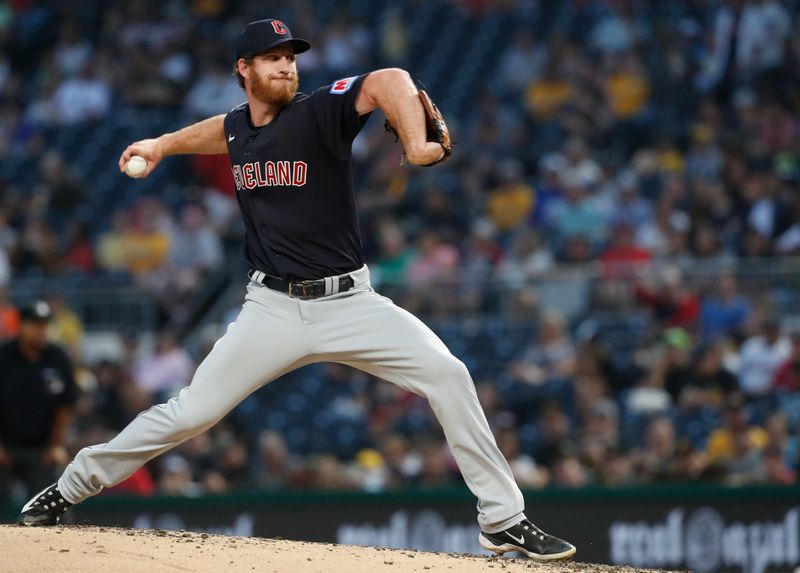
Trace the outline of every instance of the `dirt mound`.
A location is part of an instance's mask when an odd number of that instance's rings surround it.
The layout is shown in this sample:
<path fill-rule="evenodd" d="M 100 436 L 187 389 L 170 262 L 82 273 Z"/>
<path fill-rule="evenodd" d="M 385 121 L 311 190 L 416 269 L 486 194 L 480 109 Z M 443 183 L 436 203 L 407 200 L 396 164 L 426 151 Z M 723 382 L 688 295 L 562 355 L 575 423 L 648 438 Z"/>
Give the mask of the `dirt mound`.
<path fill-rule="evenodd" d="M 0 526 L 0 570 L 10 573 L 152 573 L 164 571 L 178 571 L 204 573 L 246 573 L 253 570 L 262 573 L 308 573 L 327 572 L 348 573 L 450 571 L 461 573 L 481 571 L 571 573 L 598 571 L 621 573 L 646 573 L 639 569 L 588 564 L 576 562 L 560 564 L 539 564 L 528 560 L 468 555 L 460 555 L 255 538 L 246 538 L 172 531 L 123 529 L 89 526 L 63 526 L 51 528 L 27 528 L 16 526 Z"/>

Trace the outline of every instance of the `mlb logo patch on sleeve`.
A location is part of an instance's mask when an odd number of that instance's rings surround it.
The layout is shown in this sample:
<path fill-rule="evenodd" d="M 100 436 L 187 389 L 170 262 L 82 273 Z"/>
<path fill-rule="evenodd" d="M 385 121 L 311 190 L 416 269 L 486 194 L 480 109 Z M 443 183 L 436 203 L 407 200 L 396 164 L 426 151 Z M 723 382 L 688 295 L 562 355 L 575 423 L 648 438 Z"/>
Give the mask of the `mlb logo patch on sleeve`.
<path fill-rule="evenodd" d="M 333 94 L 343 94 L 347 92 L 351 87 L 354 82 L 357 78 L 357 76 L 353 76 L 355 77 L 351 77 L 338 80 L 332 83 L 329 92 Z"/>

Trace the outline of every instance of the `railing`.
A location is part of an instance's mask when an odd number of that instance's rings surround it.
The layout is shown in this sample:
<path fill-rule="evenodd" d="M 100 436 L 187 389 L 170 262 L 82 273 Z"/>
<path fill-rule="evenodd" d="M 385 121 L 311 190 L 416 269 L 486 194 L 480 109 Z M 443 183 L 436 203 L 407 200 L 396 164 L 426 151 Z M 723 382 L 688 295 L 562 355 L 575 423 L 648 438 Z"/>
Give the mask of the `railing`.
<path fill-rule="evenodd" d="M 81 319 L 86 329 L 92 331 L 109 331 L 138 333 L 153 331 L 157 324 L 157 312 L 155 303 L 144 293 L 135 287 L 127 278 L 87 277 L 54 278 L 49 277 L 30 277 L 13 280 L 10 286 L 9 293 L 11 300 L 20 305 L 56 292 L 64 298 L 68 305 Z"/>
<path fill-rule="evenodd" d="M 426 283 L 392 283 L 381 280 L 373 264 L 376 289 L 433 324 L 455 319 L 465 321 L 500 320 L 510 325 L 530 323 L 541 309 L 559 309 L 569 321 L 592 315 L 629 313 L 638 306 L 633 291 L 637 283 L 656 288 L 670 288 L 669 284 L 682 284 L 701 295 L 713 292 L 723 274 L 734 276 L 738 291 L 758 306 L 780 315 L 789 327 L 800 325 L 800 257 L 736 260 L 680 260 L 636 266 L 605 266 L 596 261 L 585 265 L 560 265 L 542 274 L 534 275 L 488 273 L 477 276 L 456 270 Z M 23 303 L 55 291 L 61 293 L 82 319 L 88 330 L 151 331 L 156 327 L 156 306 L 146 294 L 137 289 L 127 277 L 28 277 L 11 281 L 10 296 L 15 303 Z M 229 280 L 228 290 L 241 291 L 243 276 Z M 226 271 L 243 268 L 241 264 L 229 264 Z M 206 307 L 215 301 L 205 301 Z"/>
<path fill-rule="evenodd" d="M 476 276 L 459 270 L 440 275 L 437 279 L 419 284 L 382 281 L 376 276 L 378 290 L 424 317 L 473 318 L 481 316 L 499 316 L 511 322 L 528 320 L 543 308 L 557 308 L 570 320 L 600 312 L 626 312 L 638 306 L 635 295 L 636 284 L 656 289 L 676 288 L 679 284 L 702 296 L 714 293 L 723 274 L 734 278 L 738 292 L 752 301 L 753 305 L 782 316 L 792 325 L 800 322 L 800 257 L 785 257 L 765 259 L 682 259 L 635 265 L 626 264 L 606 265 L 598 261 L 580 265 L 559 265 L 544 273 L 535 275 L 488 273 Z"/>

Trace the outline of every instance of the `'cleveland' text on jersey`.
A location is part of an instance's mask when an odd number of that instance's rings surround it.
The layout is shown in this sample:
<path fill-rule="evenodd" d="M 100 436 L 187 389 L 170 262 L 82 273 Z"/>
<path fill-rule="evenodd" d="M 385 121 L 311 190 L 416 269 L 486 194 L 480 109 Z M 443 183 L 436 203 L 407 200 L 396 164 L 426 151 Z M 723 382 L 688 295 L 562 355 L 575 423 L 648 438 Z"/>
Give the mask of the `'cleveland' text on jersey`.
<path fill-rule="evenodd" d="M 356 216 L 352 167 L 350 158 L 352 142 L 368 118 L 355 112 L 355 103 L 365 76 L 359 76 L 343 94 L 325 86 L 308 95 L 299 93 L 268 125 L 253 127 L 247 102 L 235 108 L 225 117 L 224 126 L 238 200 L 245 222 L 245 255 L 251 267 L 266 274 L 292 280 L 315 279 L 354 271 L 364 265 L 360 233 Z"/>
<path fill-rule="evenodd" d="M 292 186 L 299 187 L 305 185 L 308 166 L 305 162 L 301 161 L 292 162 L 288 161 L 251 162 L 240 165 L 232 165 L 232 171 L 237 191 L 259 187 L 270 187 L 275 186 L 288 187 Z"/>

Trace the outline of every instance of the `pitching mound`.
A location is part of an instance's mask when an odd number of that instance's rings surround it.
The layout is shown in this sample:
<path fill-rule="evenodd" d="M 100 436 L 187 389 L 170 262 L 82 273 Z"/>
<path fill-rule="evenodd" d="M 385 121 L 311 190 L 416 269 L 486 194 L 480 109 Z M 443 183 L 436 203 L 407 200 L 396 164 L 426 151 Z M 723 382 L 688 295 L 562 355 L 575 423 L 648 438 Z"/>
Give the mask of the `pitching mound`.
<path fill-rule="evenodd" d="M 262 573 L 314 573 L 321 572 L 354 573 L 430 571 L 477 572 L 481 571 L 571 573 L 592 571 L 646 573 L 640 569 L 594 565 L 574 562 L 561 564 L 540 564 L 520 559 L 434 553 L 255 538 L 248 538 L 169 531 L 123 529 L 86 526 L 65 526 L 50 528 L 27 528 L 16 526 L 0 526 L 0 570 L 11 573 L 152 573 L 164 571 L 207 573 L 246 573 L 253 570 Z"/>

